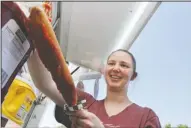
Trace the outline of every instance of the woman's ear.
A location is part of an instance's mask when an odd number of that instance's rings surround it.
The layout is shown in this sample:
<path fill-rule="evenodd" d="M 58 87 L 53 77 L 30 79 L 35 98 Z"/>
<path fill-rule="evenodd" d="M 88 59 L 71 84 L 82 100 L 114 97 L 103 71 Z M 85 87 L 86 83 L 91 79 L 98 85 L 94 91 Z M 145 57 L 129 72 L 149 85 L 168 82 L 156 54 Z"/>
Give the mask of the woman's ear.
<path fill-rule="evenodd" d="M 137 72 L 134 72 L 134 73 L 131 78 L 131 80 L 134 80 L 137 76 L 138 75 Z"/>

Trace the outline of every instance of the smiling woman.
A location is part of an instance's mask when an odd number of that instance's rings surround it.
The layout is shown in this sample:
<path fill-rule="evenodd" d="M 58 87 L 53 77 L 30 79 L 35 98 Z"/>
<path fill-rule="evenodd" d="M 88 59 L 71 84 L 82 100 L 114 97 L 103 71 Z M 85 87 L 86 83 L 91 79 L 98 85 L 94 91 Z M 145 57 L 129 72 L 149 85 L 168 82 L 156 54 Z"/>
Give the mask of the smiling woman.
<path fill-rule="evenodd" d="M 136 68 L 136 61 L 133 55 L 129 52 L 125 50 L 121 49 L 118 50 L 113 52 L 112 52 L 108 58 L 107 63 L 105 70 L 105 76 L 108 87 L 108 89 L 111 89 L 112 83 L 114 84 L 114 90 L 119 89 L 121 89 L 115 87 L 115 83 L 117 84 L 118 82 L 118 86 L 124 85 L 125 86 L 121 88 L 124 90 L 127 91 L 127 86 L 129 81 L 135 79 L 137 75 Z M 120 72 L 122 73 L 119 73 Z"/>
<path fill-rule="evenodd" d="M 78 90 L 78 96 L 83 99 L 86 99 L 87 103 L 86 103 L 85 107 L 88 111 L 82 110 L 72 114 L 69 118 L 66 114 L 62 112 L 62 107 L 56 106 L 55 116 L 57 121 L 63 124 L 68 127 L 82 128 L 87 126 L 93 128 L 98 128 L 103 127 L 108 128 L 115 127 L 119 128 L 130 127 L 139 127 L 144 128 L 146 127 L 159 128 L 161 127 L 160 122 L 158 117 L 153 110 L 147 107 L 142 107 L 133 102 L 128 98 L 127 93 L 129 82 L 135 79 L 137 75 L 136 68 L 136 61 L 133 55 L 129 52 L 123 49 L 119 49 L 111 53 L 108 58 L 104 70 L 104 75 L 107 85 L 107 93 L 106 98 L 102 100 L 98 100 L 94 99 L 91 95 L 85 92 Z"/>

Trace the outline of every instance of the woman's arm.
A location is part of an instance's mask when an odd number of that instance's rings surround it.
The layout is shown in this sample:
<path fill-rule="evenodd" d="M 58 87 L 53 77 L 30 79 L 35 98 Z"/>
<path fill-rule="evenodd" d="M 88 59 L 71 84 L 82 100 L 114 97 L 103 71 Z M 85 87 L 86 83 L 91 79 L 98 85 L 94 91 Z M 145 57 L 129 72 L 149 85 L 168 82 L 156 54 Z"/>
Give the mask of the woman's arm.
<path fill-rule="evenodd" d="M 64 98 L 63 98 L 61 94 L 58 90 L 55 83 L 52 78 L 50 73 L 45 67 L 41 61 L 38 55 L 37 51 L 34 51 L 30 57 L 27 62 L 28 66 L 29 72 L 34 83 L 37 88 L 43 93 L 56 103 L 57 105 L 62 106 L 65 104 Z"/>
<path fill-rule="evenodd" d="M 70 127 L 71 123 L 69 119 L 69 116 L 64 113 L 62 107 L 63 107 L 65 103 L 64 99 L 60 93 L 57 89 L 56 85 L 52 78 L 50 73 L 45 67 L 41 61 L 36 51 L 34 51 L 34 52 L 28 60 L 27 62 L 30 74 L 35 85 L 39 90 L 47 96 L 54 102 L 56 103 L 55 112 L 55 118 L 57 121 L 58 122 L 68 127 Z M 82 100 L 85 99 L 86 99 L 86 107 L 88 107 L 92 105 L 95 100 L 90 94 L 84 92 L 77 89 L 78 98 Z"/>

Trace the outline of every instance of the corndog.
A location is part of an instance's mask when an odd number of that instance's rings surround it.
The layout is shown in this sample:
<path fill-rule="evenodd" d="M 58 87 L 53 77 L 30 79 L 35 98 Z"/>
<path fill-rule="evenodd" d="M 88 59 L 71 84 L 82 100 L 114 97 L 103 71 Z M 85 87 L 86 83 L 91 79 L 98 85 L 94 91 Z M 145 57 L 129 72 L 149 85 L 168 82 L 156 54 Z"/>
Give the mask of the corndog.
<path fill-rule="evenodd" d="M 55 34 L 47 16 L 45 12 L 38 7 L 32 7 L 30 10 L 29 22 L 28 27 L 29 25 L 29 33 L 31 40 L 32 40 L 41 60 L 45 66 L 50 72 L 52 77 L 56 84 L 59 91 L 60 91 L 68 106 L 73 106 L 77 104 L 77 95 L 76 88 L 75 88 L 73 80 L 70 73 L 58 42 Z"/>

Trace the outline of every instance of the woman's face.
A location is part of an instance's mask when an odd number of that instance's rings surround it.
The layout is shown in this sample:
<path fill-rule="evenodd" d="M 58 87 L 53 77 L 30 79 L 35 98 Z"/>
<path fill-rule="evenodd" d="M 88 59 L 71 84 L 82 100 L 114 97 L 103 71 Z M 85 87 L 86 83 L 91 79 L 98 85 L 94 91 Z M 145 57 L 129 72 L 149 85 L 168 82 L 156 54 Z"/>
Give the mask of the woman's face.
<path fill-rule="evenodd" d="M 116 51 L 118 52 L 114 52 L 109 58 L 106 65 L 105 69 L 105 73 L 104 73 L 106 81 L 107 84 L 110 89 L 116 89 L 114 90 L 124 89 L 130 80 L 133 75 L 133 62 L 131 57 L 128 53 L 121 51 Z"/>

